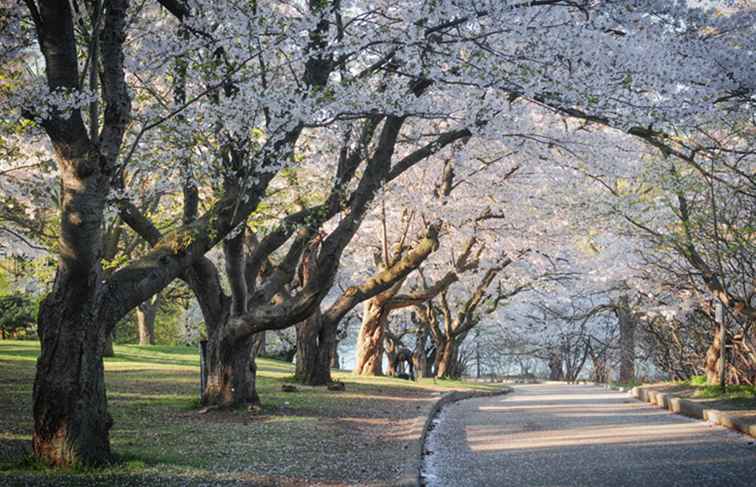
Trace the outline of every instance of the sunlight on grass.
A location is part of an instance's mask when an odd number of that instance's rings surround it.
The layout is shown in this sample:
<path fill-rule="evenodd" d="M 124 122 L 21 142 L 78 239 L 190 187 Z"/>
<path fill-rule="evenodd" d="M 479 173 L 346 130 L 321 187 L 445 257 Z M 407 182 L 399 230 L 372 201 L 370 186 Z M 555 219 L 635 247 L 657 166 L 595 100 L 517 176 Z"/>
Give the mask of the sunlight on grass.
<path fill-rule="evenodd" d="M 321 454 L 349 457 L 362 453 L 345 439 L 377 424 L 393 424 L 399 411 L 409 411 L 413 417 L 421 416 L 440 393 L 458 389 L 493 390 L 501 387 L 495 384 L 426 379 L 415 382 L 389 377 L 358 377 L 347 371 L 334 371 L 333 376 L 346 384 L 346 392 L 337 392 L 295 384 L 298 392 L 282 392 L 281 384 L 293 382 L 293 364 L 267 359 L 257 359 L 257 390 L 262 402 L 262 413 L 251 414 L 246 408 L 199 414 L 199 358 L 197 347 L 115 345 L 115 356 L 104 360 L 110 413 L 115 418 L 110 441 L 120 463 L 96 470 L 79 469 L 55 471 L 37 463 L 30 455 L 31 429 L 31 395 L 39 344 L 35 341 L 6 341 L 0 341 L 0 384 L 3 399 L 0 403 L 0 485 L 5 485 L 3 476 L 23 475 L 27 478 L 55 478 L 55 485 L 108 485 L 109 479 L 135 476 L 170 477 L 174 479 L 214 479 L 230 470 L 263 470 L 279 464 L 283 454 L 303 459 L 290 467 L 293 475 L 306 476 L 319 465 L 302 453 L 329 443 L 329 450 Z M 416 441 L 419 435 L 416 426 L 392 435 L 396 441 Z M 364 437 L 354 437 L 361 444 L 368 440 Z"/>
<path fill-rule="evenodd" d="M 704 386 L 697 386 L 693 397 L 697 398 L 735 400 L 742 399 L 756 399 L 756 387 L 745 385 L 728 385 L 724 393 L 718 386 L 710 385 L 706 385 Z"/>

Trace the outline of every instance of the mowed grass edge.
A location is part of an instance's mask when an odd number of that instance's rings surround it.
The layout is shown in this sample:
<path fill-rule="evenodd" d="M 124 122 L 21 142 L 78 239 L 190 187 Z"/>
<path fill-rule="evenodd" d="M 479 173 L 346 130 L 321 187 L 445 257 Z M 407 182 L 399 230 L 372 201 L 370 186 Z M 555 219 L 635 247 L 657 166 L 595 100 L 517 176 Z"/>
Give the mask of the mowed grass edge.
<path fill-rule="evenodd" d="M 391 423 L 423 414 L 438 393 L 447 390 L 493 390 L 495 385 L 424 379 L 417 383 L 389 377 L 364 378 L 335 370 L 334 377 L 346 383 L 345 392 L 299 386 L 296 393 L 281 392 L 281 384 L 292 381 L 293 365 L 268 359 L 258 359 L 257 387 L 264 407 L 260 414 L 252 414 L 245 409 L 205 414 L 199 414 L 199 359 L 196 347 L 176 346 L 115 346 L 115 357 L 105 359 L 106 379 L 110 412 L 114 419 L 111 440 L 113 450 L 120 461 L 112 466 L 93 470 L 52 470 L 35 463 L 29 456 L 32 424 L 31 399 L 35 363 L 39 350 L 37 341 L 0 341 L 0 476 L 25 478 L 25 483 L 54 478 L 73 484 L 105 483 L 114 477 L 154 476 L 173 479 L 180 483 L 221 479 L 229 475 L 262 475 L 266 478 L 337 480 L 339 466 L 368 461 L 370 452 L 355 451 L 354 445 L 377 440 L 375 433 L 381 422 Z M 412 439 L 396 434 L 394 442 L 384 447 L 406 449 Z M 300 457 L 293 467 L 290 462 L 292 453 Z"/>

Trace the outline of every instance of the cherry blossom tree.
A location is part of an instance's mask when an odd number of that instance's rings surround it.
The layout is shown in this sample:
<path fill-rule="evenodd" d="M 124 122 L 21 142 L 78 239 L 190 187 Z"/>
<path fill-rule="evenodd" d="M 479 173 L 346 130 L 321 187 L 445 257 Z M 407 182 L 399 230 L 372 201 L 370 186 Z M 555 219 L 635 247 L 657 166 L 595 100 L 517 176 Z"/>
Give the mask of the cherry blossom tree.
<path fill-rule="evenodd" d="M 726 15 L 676 2 L 641 0 L 621 3 L 553 0 L 491 2 L 482 10 L 476 2 L 355 2 L 342 9 L 342 1 L 263 2 L 250 3 L 164 0 L 131 5 L 125 0 L 57 2 L 32 0 L 10 6 L 3 34 L 2 120 L 29 120 L 25 140 L 38 140 L 53 154 L 59 183 L 58 269 L 51 292 L 42 305 L 38 324 L 42 347 L 34 389 L 34 454 L 53 465 L 104 463 L 110 459 L 109 428 L 102 359 L 105 341 L 120 318 L 179 278 L 186 280 L 197 296 L 208 325 L 211 358 L 206 403 L 232 404 L 256 400 L 249 366 L 250 347 L 255 333 L 291 326 L 310 317 L 332 286 L 338 262 L 382 186 L 456 141 L 471 137 L 489 139 L 532 117 L 529 107 L 627 133 L 690 165 L 699 165 L 700 152 L 677 136 L 710 121 L 725 108 L 749 105 L 753 88 L 753 64 L 743 60 L 744 46 L 753 45 L 752 14 L 742 9 Z M 319 204 L 286 214 L 265 236 L 247 232 L 246 224 L 289 167 L 313 163 L 334 175 Z M 109 212 L 116 212 L 152 249 L 104 273 L 102 261 Z M 181 208 L 161 227 L 131 198 L 139 173 L 159 179 L 173 195 L 163 201 Z M 205 255 L 221 243 L 232 296 L 222 291 L 218 269 Z M 303 255 L 316 259 L 315 271 L 291 286 Z M 259 275 L 269 257 L 278 250 L 286 255 L 269 275 Z M 463 302 L 482 303 L 481 292 Z M 727 301 L 736 310 L 743 297 Z M 319 230 L 328 221 L 334 222 L 326 234 Z"/>

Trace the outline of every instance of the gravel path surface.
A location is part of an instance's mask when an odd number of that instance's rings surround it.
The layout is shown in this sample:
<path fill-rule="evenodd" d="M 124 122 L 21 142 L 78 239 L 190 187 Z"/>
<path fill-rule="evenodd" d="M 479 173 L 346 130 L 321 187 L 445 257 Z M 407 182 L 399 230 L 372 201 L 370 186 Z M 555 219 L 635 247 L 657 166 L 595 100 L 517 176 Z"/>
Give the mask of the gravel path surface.
<path fill-rule="evenodd" d="M 630 398 L 624 393 L 607 391 L 599 387 L 583 385 L 540 384 L 515 387 L 514 393 L 501 397 L 473 399 L 453 404 L 443 409 L 428 439 L 424 469 L 427 485 L 431 487 L 497 486 L 538 487 L 575 486 L 586 487 L 665 486 L 756 487 L 756 447 L 752 439 L 717 426 L 676 415 Z"/>

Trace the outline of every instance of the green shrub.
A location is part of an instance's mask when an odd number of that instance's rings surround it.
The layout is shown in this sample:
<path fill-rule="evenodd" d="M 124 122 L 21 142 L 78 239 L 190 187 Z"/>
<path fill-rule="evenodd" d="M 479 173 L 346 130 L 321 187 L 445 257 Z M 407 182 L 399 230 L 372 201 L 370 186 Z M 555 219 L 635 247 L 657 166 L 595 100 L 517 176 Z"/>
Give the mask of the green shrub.
<path fill-rule="evenodd" d="M 25 336 L 33 333 L 39 305 L 37 301 L 28 295 L 20 293 L 16 293 L 0 296 L 0 332 L 3 339 L 11 337 L 21 338 Z"/>

